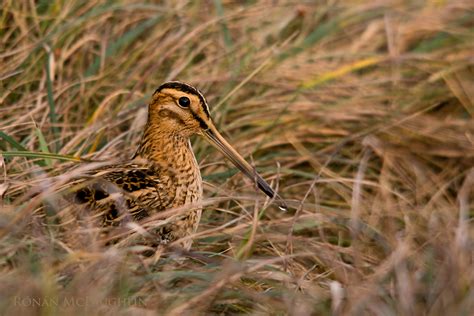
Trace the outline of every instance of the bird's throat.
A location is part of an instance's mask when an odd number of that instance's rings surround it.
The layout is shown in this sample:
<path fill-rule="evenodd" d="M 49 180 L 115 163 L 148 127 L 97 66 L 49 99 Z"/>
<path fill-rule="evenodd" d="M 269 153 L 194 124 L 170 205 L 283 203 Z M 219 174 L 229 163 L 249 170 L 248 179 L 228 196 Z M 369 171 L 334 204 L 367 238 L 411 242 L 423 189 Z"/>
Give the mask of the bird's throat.
<path fill-rule="evenodd" d="M 161 166 L 166 169 L 173 170 L 181 177 L 194 178 L 198 176 L 200 177 L 199 168 L 188 137 L 184 137 L 176 133 L 169 132 L 158 127 L 147 124 L 143 135 L 134 158 L 140 158 L 150 162 Z M 185 181 L 185 179 L 180 179 L 180 181 Z"/>

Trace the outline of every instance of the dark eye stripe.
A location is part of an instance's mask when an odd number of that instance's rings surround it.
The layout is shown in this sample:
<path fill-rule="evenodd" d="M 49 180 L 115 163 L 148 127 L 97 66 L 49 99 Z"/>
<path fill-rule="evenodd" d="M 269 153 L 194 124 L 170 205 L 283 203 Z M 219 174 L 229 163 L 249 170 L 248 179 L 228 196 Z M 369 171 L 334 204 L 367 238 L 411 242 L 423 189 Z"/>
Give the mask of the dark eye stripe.
<path fill-rule="evenodd" d="M 203 130 L 207 130 L 209 128 L 207 124 L 195 113 L 192 110 L 190 111 L 196 121 L 197 120 L 199 122 L 200 126 Z"/>

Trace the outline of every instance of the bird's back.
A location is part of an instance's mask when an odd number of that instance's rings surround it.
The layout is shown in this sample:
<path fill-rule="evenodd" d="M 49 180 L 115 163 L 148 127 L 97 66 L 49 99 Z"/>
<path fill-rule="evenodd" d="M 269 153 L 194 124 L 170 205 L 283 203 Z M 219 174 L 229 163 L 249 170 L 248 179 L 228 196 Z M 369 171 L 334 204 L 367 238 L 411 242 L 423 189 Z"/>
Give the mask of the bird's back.
<path fill-rule="evenodd" d="M 119 226 L 131 221 L 138 222 L 164 211 L 190 204 L 190 210 L 183 210 L 182 215 L 175 216 L 175 220 L 163 225 L 158 224 L 156 228 L 148 232 L 156 237 L 155 244 L 165 244 L 186 236 L 195 231 L 200 218 L 201 208 L 196 206 L 202 197 L 201 180 L 199 170 L 195 167 L 183 177 L 183 171 L 147 161 L 138 160 L 110 165 L 91 171 L 69 184 L 70 200 L 80 207 L 88 214 L 92 215 L 101 226 L 108 227 Z M 185 248 L 189 248 L 192 243 L 188 240 L 181 245 Z"/>

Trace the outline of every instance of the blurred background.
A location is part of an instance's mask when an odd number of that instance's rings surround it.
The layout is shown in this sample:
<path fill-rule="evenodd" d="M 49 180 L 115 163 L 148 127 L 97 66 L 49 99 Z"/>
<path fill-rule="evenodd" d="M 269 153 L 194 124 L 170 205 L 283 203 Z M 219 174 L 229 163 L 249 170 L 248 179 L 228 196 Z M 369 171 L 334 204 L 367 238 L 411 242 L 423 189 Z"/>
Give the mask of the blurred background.
<path fill-rule="evenodd" d="M 379 315 L 468 315 L 474 308 L 473 273 L 474 93 L 474 4 L 470 1 L 265 1 L 24 1 L 2 0 L 0 16 L 0 313 L 36 314 L 79 313 L 167 314 L 200 313 L 204 314 Z M 206 142 L 198 138 L 192 140 L 205 182 L 205 197 L 225 197 L 225 201 L 210 199 L 193 245 L 194 258 L 181 261 L 166 257 L 154 262 L 115 247 L 97 250 L 73 249 L 61 242 L 61 233 L 36 223 L 34 212 L 48 202 L 48 195 L 32 196 L 32 192 L 45 192 L 59 175 L 67 175 L 80 157 L 97 160 L 130 157 L 134 152 L 146 120 L 148 99 L 163 81 L 179 79 L 198 87 L 207 98 L 215 122 L 227 139 L 263 174 L 292 206 L 286 213 L 268 203 L 239 172 Z"/>

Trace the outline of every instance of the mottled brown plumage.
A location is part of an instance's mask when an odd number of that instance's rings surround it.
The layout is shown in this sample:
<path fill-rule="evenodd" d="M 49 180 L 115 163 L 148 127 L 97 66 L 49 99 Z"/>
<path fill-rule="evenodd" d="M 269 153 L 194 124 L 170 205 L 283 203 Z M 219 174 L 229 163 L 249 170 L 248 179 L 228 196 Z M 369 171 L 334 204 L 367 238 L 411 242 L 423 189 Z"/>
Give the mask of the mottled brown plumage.
<path fill-rule="evenodd" d="M 195 134 L 204 136 L 225 155 L 269 196 L 278 198 L 271 188 L 231 146 L 220 135 L 213 124 L 206 101 L 200 92 L 189 85 L 179 82 L 169 82 L 160 86 L 155 92 L 149 105 L 148 120 L 141 141 L 135 154 L 130 161 L 111 165 L 93 170 L 89 177 L 83 177 L 75 182 L 74 202 L 96 212 L 104 225 L 118 226 L 125 221 L 131 220 L 138 221 L 164 210 L 190 205 L 192 209 L 157 231 L 157 244 L 171 242 L 192 234 L 197 228 L 201 216 L 202 182 L 200 171 L 188 138 Z M 180 245 L 187 250 L 191 245 L 191 241 L 187 240 Z"/>

